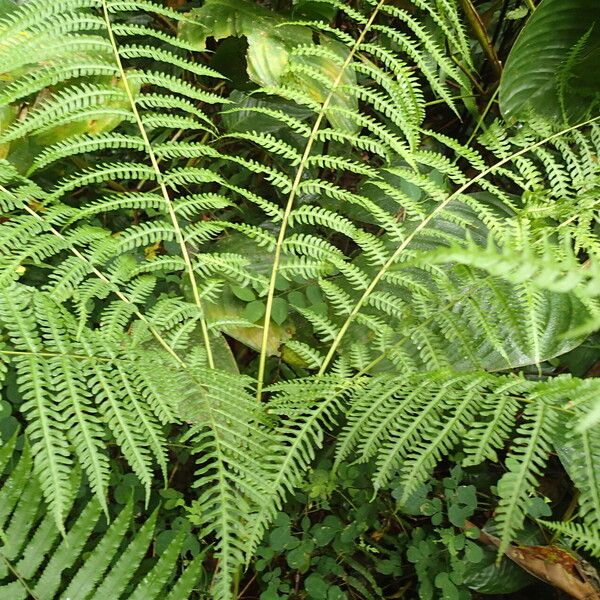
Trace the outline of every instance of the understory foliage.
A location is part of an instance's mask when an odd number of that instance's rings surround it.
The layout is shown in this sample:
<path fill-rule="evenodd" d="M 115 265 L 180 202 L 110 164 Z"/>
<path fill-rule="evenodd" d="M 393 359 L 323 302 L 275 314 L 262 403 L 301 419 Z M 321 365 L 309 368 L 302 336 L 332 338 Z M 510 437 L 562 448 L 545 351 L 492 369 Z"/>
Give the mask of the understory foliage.
<path fill-rule="evenodd" d="M 64 587 L 63 598 L 136 598 L 142 600 L 161 597 L 162 587 L 170 580 L 184 541 L 183 534 L 177 535 L 151 569 L 144 569 L 144 577 L 134 586 L 130 585 L 152 539 L 157 514 L 156 510 L 130 540 L 126 539 L 132 515 L 132 502 L 128 503 L 121 513 L 115 518 L 97 543 L 88 548 L 88 539 L 102 515 L 102 508 L 98 498 L 93 498 L 80 510 L 67 531 L 60 531 L 52 514 L 39 508 L 44 502 L 38 480 L 32 476 L 32 457 L 30 448 L 26 445 L 13 469 L 8 476 L 0 493 L 2 499 L 3 561 L 0 571 L 3 579 L 10 574 L 14 575 L 13 581 L 0 587 L 0 593 L 7 598 L 16 599 L 58 597 L 57 592 Z M 166 596 L 169 600 L 186 599 L 196 584 L 201 563 L 201 555 L 184 570 Z M 10 463 L 17 438 L 16 434 L 2 449 L 0 464 L 3 468 Z M 77 473 L 71 479 L 70 509 L 73 505 L 79 482 Z M 69 569 L 70 577 L 66 578 L 63 573 Z"/>
<path fill-rule="evenodd" d="M 316 460 L 328 452 L 327 477 L 344 479 L 349 464 L 360 465 L 365 504 L 376 493 L 405 507 L 434 494 L 436 473 L 452 464 L 467 470 L 502 463 L 490 499 L 500 556 L 523 531 L 537 504 L 539 485 L 556 453 L 579 495 L 566 523 L 547 517 L 542 525 L 592 556 L 600 555 L 600 405 L 598 380 L 565 366 L 600 326 L 600 245 L 597 235 L 600 128 L 594 102 L 578 116 L 529 113 L 505 119 L 476 103 L 479 56 L 464 18 L 464 2 L 437 0 L 296 3 L 287 12 L 247 0 L 206 0 L 203 4 L 136 0 L 35 0 L 0 5 L 0 372 L 20 432 L 1 432 L 6 475 L 0 495 L 0 597 L 129 598 L 187 598 L 198 585 L 204 553 L 182 565 L 184 534 L 177 535 L 155 561 L 146 558 L 159 508 L 131 529 L 132 503 L 113 513 L 115 470 L 133 472 L 140 490 L 139 511 L 154 503 L 157 487 L 173 483 L 179 445 L 194 456 L 195 466 L 177 507 L 211 551 L 211 599 L 237 598 L 243 571 L 258 556 L 266 566 L 265 535 L 290 523 L 285 504 L 307 485 Z M 355 597 L 382 597 L 364 572 L 355 582 Z M 408 555 L 423 586 L 429 576 L 419 557 L 417 533 Z M 460 507 L 459 474 L 444 487 L 449 505 Z M 446 573 L 431 586 L 456 586 Z M 265 587 L 276 594 L 280 581 L 273 575 Z M 459 563 L 445 533 L 439 541 Z M 307 589 L 319 589 L 323 577 L 315 575 Z M 380 572 L 396 573 L 391 557 Z M 558 92 L 570 83 L 563 69 Z M 235 64 L 248 80 L 237 83 Z"/>

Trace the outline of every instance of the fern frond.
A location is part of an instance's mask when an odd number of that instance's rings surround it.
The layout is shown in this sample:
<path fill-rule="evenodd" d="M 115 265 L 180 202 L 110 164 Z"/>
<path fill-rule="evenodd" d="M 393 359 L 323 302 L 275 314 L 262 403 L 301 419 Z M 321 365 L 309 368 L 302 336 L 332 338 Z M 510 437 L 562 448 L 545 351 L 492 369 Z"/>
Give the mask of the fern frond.
<path fill-rule="evenodd" d="M 284 414 L 288 417 L 273 435 L 271 445 L 263 458 L 263 495 L 252 516 L 248 529 L 248 536 L 245 550 L 247 560 L 261 540 L 266 529 L 282 506 L 286 496 L 301 483 L 309 465 L 314 458 L 316 450 L 322 446 L 325 432 L 335 424 L 337 416 L 346 402 L 345 397 L 348 391 L 343 383 L 336 377 L 300 380 L 274 386 L 269 390 L 276 394 L 270 402 L 269 412 L 276 414 Z"/>
<path fill-rule="evenodd" d="M 176 535 L 159 560 L 154 561 L 131 594 L 123 595 L 130 580 L 139 569 L 152 539 L 157 512 L 152 515 L 135 534 L 131 529 L 132 503 L 127 504 L 93 546 L 88 546 L 94 530 L 101 525 L 101 506 L 96 499 L 75 510 L 68 504 L 68 526 L 62 538 L 52 515 L 45 512 L 38 481 L 31 470 L 30 450 L 26 444 L 15 468 L 9 473 L 0 489 L 3 511 L 0 517 L 0 527 L 11 534 L 0 546 L 0 594 L 5 597 L 24 600 L 32 595 L 37 598 L 56 598 L 61 592 L 65 597 L 122 598 L 158 598 L 178 567 L 178 557 L 184 539 Z M 184 599 L 188 597 L 198 577 L 199 562 L 195 560 L 171 590 L 174 598 Z M 10 444 L 4 447 L 4 459 L 14 452 L 15 434 Z M 70 482 L 71 497 L 76 496 L 77 480 Z M 7 461 L 2 461 L 2 472 Z"/>
<path fill-rule="evenodd" d="M 556 433 L 559 421 L 555 410 L 541 400 L 528 405 L 524 413 L 524 422 L 517 430 L 518 437 L 514 441 L 506 462 L 507 471 L 498 482 L 498 494 L 500 499 L 496 512 L 496 520 L 501 541 L 498 552 L 503 552 L 511 542 L 516 532 L 521 528 L 524 521 L 529 496 L 534 490 L 541 475 L 552 448 L 552 441 Z"/>
<path fill-rule="evenodd" d="M 600 477 L 597 467 L 600 451 L 600 437 L 595 429 L 588 429 L 581 431 L 577 429 L 578 420 L 577 416 L 572 416 L 564 421 L 565 430 L 563 437 L 555 443 L 556 450 L 567 472 L 580 494 L 578 515 L 585 526 L 591 529 L 598 529 L 600 521 Z M 578 400 L 582 400 L 586 393 L 582 390 Z M 559 397 L 562 401 L 562 395 L 559 391 Z M 580 414 L 581 406 L 576 412 Z"/>
<path fill-rule="evenodd" d="M 67 449 L 69 444 L 63 435 L 63 417 L 55 397 L 51 392 L 51 374 L 48 366 L 39 355 L 43 349 L 41 340 L 36 330 L 36 325 L 30 314 L 30 298 L 26 295 L 18 292 L 18 287 L 0 292 L 0 318 L 15 347 L 24 354 L 15 356 L 12 360 L 19 375 L 21 395 L 25 401 L 22 410 L 31 423 L 27 432 L 31 440 L 36 470 L 40 480 L 42 490 L 49 503 L 56 522 L 62 524 L 70 501 L 69 473 L 72 467 L 72 460 Z"/>
<path fill-rule="evenodd" d="M 513 431 L 520 405 L 518 399 L 508 393 L 512 388 L 517 387 L 522 383 L 518 380 L 514 382 L 509 382 L 506 389 L 498 390 L 493 394 L 485 397 L 481 415 L 486 420 L 479 420 L 475 422 L 465 436 L 464 448 L 467 456 L 462 463 L 466 466 L 477 465 L 487 460 L 498 461 L 497 451 L 505 446 L 510 436 Z"/>
<path fill-rule="evenodd" d="M 592 120 L 558 132 L 545 121 L 510 130 L 501 120 L 487 127 L 475 146 L 434 130 L 429 106 L 442 103 L 462 116 L 459 100 L 471 111 L 472 57 L 456 2 L 414 0 L 411 11 L 379 0 L 355 4 L 327 0 L 342 15 L 343 27 L 318 21 L 287 22 L 266 10 L 264 35 L 282 47 L 281 69 L 262 78 L 252 63 L 256 46 L 239 19 L 237 3 L 220 6 L 235 35 L 246 35 L 252 92 L 220 96 L 229 85 L 219 73 L 186 53 L 203 45 L 185 41 L 188 25 L 211 37 L 212 22 L 148 0 L 34 0 L 10 9 L 0 23 L 1 103 L 8 105 L 10 120 L 1 132 L 0 193 L 0 336 L 0 377 L 16 378 L 31 456 L 16 468 L 37 473 L 22 493 L 44 497 L 50 509 L 36 543 L 54 546 L 58 528 L 69 538 L 78 464 L 96 497 L 91 512 L 105 511 L 108 470 L 105 445 L 113 443 L 149 493 L 158 465 L 164 477 L 167 465 L 165 430 L 176 422 L 196 448 L 198 497 L 189 511 L 206 536 L 214 534 L 219 567 L 212 595 L 230 600 L 240 567 L 257 546 L 287 494 L 301 483 L 328 431 L 342 421 L 335 464 L 350 457 L 373 464 L 373 485 L 380 490 L 398 475 L 407 495 L 430 476 L 439 462 L 456 450 L 464 451 L 466 466 L 496 459 L 517 431 L 500 487 L 499 518 L 504 546 L 523 523 L 528 496 L 534 492 L 559 428 L 558 413 L 570 412 L 569 443 L 578 448 L 570 475 L 581 493 L 580 517 L 585 526 L 596 526 L 600 509 L 593 465 L 596 459 L 594 384 L 562 376 L 547 376 L 541 364 L 573 349 L 600 322 L 597 223 L 599 126 Z M 152 534 L 148 523 L 128 548 L 117 549 L 125 529 L 121 520 L 107 543 L 86 562 L 67 585 L 52 568 L 43 582 L 49 590 L 95 597 L 151 597 L 167 584 L 181 541 L 174 543 L 138 587 L 129 584 L 128 562 L 139 564 Z M 220 332 L 230 334 L 243 327 L 262 338 L 257 381 L 214 370 L 212 347 L 228 349 Z M 270 356 L 278 354 L 295 369 L 319 369 L 316 376 L 270 387 L 264 404 L 249 394 L 255 382 L 260 399 Z M 22 528 L 21 541 L 32 532 L 42 505 L 26 504 L 16 512 L 10 534 Z M 271 321 L 279 298 L 304 298 L 305 288 L 317 291 L 277 320 L 285 334 L 280 337 Z M 169 597 L 185 597 L 200 566 L 199 559 L 173 588 Z M 262 329 L 243 315 L 249 297 L 266 307 Z M 7 490 L 0 514 L 13 512 L 21 492 Z M 513 374 L 511 370 L 537 365 L 540 376 Z M 83 545 L 59 550 L 79 562 Z M 182 25 L 178 36 L 162 28 L 166 21 Z M 286 38 L 286 27 L 301 32 L 298 43 Z M 80 528 L 96 527 L 91 517 Z"/>
<path fill-rule="evenodd" d="M 148 490 L 152 479 L 152 464 L 153 458 L 165 469 L 165 442 L 156 418 L 164 419 L 167 414 L 176 421 L 173 408 L 167 408 L 172 401 L 166 398 L 159 402 L 141 403 L 138 389 L 142 390 L 141 398 L 152 399 L 154 392 L 146 385 L 138 386 L 139 374 L 134 356 L 122 355 L 121 337 L 113 338 L 88 330 L 78 333 L 77 322 L 42 292 L 33 293 L 16 285 L 4 292 L 0 301 L 0 324 L 7 332 L 16 351 L 6 350 L 3 354 L 16 369 L 18 383 L 26 401 L 22 409 L 29 424 L 26 432 L 31 440 L 36 468 L 46 497 L 59 524 L 63 522 L 68 501 L 68 479 L 76 457 L 87 475 L 91 486 L 104 509 L 109 470 L 105 447 L 106 433 L 114 435 L 125 457 Z M 31 312 L 32 303 L 36 310 Z"/>
<path fill-rule="evenodd" d="M 205 369 L 193 369 L 186 374 L 182 374 L 177 382 L 182 392 L 182 410 L 184 418 L 193 425 L 184 439 L 192 441 L 198 464 L 197 479 L 194 486 L 199 489 L 199 495 L 192 505 L 192 513 L 200 526 L 202 535 L 213 531 L 217 538 L 217 554 L 219 565 L 213 584 L 214 598 L 229 598 L 235 576 L 243 563 L 248 537 L 248 527 L 252 526 L 251 507 L 261 505 L 265 487 L 265 476 L 262 460 L 272 443 L 270 435 L 262 428 L 259 418 L 259 406 L 248 389 L 252 384 L 251 380 Z"/>
<path fill-rule="evenodd" d="M 538 520 L 542 525 L 567 540 L 570 545 L 589 553 L 596 558 L 600 557 L 600 536 L 597 529 L 590 528 L 580 523 L 572 522 L 552 522 L 544 520 Z"/>
<path fill-rule="evenodd" d="M 76 361 L 68 357 L 78 351 L 71 344 L 60 313 L 55 304 L 46 297 L 38 295 L 35 299 L 34 307 L 43 335 L 45 348 L 51 352 L 55 352 L 58 356 L 48 359 L 48 368 L 51 378 L 51 387 L 57 393 L 55 401 L 64 419 L 64 425 L 92 488 L 98 499 L 103 510 L 108 514 L 108 508 L 105 499 L 110 471 L 104 441 L 103 429 L 97 422 L 87 388 L 85 379 L 81 375 Z"/>
<path fill-rule="evenodd" d="M 437 424 L 432 423 L 425 426 L 416 444 L 403 462 L 400 475 L 404 483 L 401 502 L 406 501 L 412 492 L 422 483 L 426 480 L 443 456 L 447 456 L 463 437 L 468 429 L 473 418 L 480 408 L 481 385 L 486 382 L 484 378 L 480 379 L 475 378 L 467 383 L 463 393 L 465 398 L 448 402 L 446 397 L 444 411 L 440 416 L 442 421 Z M 374 482 L 375 489 L 380 489 L 395 472 L 388 470 L 386 465 L 388 461 L 385 455 L 378 459 L 378 472 Z M 427 430 L 431 425 L 431 431 Z"/>

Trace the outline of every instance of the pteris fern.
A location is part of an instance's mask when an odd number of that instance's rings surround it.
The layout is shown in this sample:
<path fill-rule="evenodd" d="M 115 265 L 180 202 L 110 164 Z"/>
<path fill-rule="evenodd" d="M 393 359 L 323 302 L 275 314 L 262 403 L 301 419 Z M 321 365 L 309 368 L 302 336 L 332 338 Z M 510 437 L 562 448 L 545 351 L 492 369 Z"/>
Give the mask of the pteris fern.
<path fill-rule="evenodd" d="M 169 216 L 173 226 L 193 292 L 194 301 L 201 313 L 202 311 L 201 300 L 188 249 L 184 238 L 159 165 L 143 121 L 137 108 L 135 99 L 132 90 L 122 63 L 121 56 L 110 21 L 109 8 L 107 2 L 103 0 L 102 8 L 113 53 L 120 77 L 126 92 L 127 98 L 144 144 L 167 208 Z M 201 315 L 200 322 L 207 355 L 207 360 L 210 367 L 214 366 L 205 318 Z M 153 83 L 161 84 L 161 78 L 157 75 Z M 168 62 L 170 55 L 165 52 L 164 57 Z M 181 60 L 180 64 L 185 68 L 186 62 Z M 125 52 L 126 58 L 132 55 Z M 133 56 L 140 55 L 133 51 Z M 157 55 L 151 53 L 153 57 Z"/>
<path fill-rule="evenodd" d="M 18 458 L 16 465 L 3 482 L 0 492 L 3 508 L 0 517 L 0 592 L 4 597 L 18 599 L 34 598 L 49 599 L 58 597 L 83 598 L 159 598 L 165 585 L 169 591 L 166 597 L 172 600 L 184 600 L 189 597 L 197 582 L 201 567 L 201 558 L 197 558 L 187 566 L 174 585 L 169 585 L 177 568 L 178 558 L 184 540 L 181 534 L 175 536 L 169 546 L 135 586 L 130 582 L 141 564 L 152 541 L 157 514 L 156 510 L 136 532 L 131 525 L 133 507 L 130 501 L 109 525 L 94 546 L 90 548 L 88 541 L 95 527 L 102 524 L 102 507 L 96 498 L 82 506 L 74 507 L 79 480 L 75 477 L 70 478 L 68 512 L 64 517 L 70 522 L 62 538 L 53 515 L 45 512 L 38 482 L 32 475 L 32 450 L 26 445 L 21 453 L 15 451 L 16 435 L 0 450 L 0 466 L 3 472 L 9 462 Z"/>
<path fill-rule="evenodd" d="M 551 522 L 542 520 L 541 523 L 576 548 L 589 552 L 592 556 L 597 557 L 600 555 L 600 541 L 598 538 L 598 533 L 596 529 L 590 529 L 578 523 L 571 523 Z"/>
<path fill-rule="evenodd" d="M 109 475 L 107 443 L 114 441 L 149 493 L 155 466 L 166 472 L 165 426 L 186 421 L 197 458 L 198 499 L 190 509 L 204 535 L 214 533 L 219 564 L 213 590 L 216 598 L 232 598 L 241 564 L 250 557 L 288 493 L 301 483 L 327 431 L 338 428 L 337 463 L 351 457 L 374 464 L 373 485 L 378 491 L 399 475 L 406 497 L 455 449 L 463 449 L 467 466 L 494 459 L 508 447 L 507 472 L 500 482 L 497 515 L 505 546 L 522 524 L 525 512 L 563 422 L 580 451 L 571 476 L 581 492 L 581 520 L 593 529 L 600 513 L 598 482 L 592 472 L 599 448 L 595 430 L 577 425 L 590 420 L 597 383 L 563 376 L 537 380 L 518 372 L 566 353 L 598 326 L 598 242 L 594 233 L 600 137 L 597 119 L 556 132 L 546 122 L 511 130 L 497 121 L 471 146 L 432 130 L 428 117 L 434 105 L 461 114 L 460 99 L 472 96 L 470 73 L 474 67 L 457 3 L 413 1 L 413 13 L 381 1 L 364 3 L 364 11 L 332 0 L 328 3 L 354 26 L 345 31 L 321 22 L 273 22 L 272 36 L 291 34 L 282 71 L 270 79 L 253 70 L 257 89 L 243 101 L 217 95 L 223 76 L 188 54 L 199 46 L 187 35 L 220 1 L 211 0 L 189 15 L 143 0 L 38 0 L 13 10 L 0 23 L 1 99 L 20 114 L 1 132 L 0 205 L 6 220 L 0 229 L 0 375 L 16 374 L 34 470 L 56 526 L 64 535 L 72 501 L 72 480 L 78 463 L 104 512 Z M 239 376 L 220 352 L 226 333 L 258 352 L 257 381 Z M 274 354 L 299 360 L 305 377 L 268 386 L 268 362 Z M 270 131 L 227 126 L 241 114 L 267 119 Z M 241 2 L 228 22 L 240 25 L 253 4 Z M 446 47 L 420 23 L 418 14 L 427 14 Z M 179 36 L 154 25 L 159 17 L 179 25 Z M 31 159 L 23 165 L 12 151 L 27 142 Z M 319 302 L 291 302 L 310 287 Z M 118 226 L 103 218 L 110 213 L 132 215 Z M 258 318 L 243 303 L 265 305 Z M 279 324 L 277 306 L 289 311 Z"/>
<path fill-rule="evenodd" d="M 359 36 L 347 53 L 346 59 L 339 68 L 338 73 L 329 90 L 327 95 L 320 108 L 314 124 L 305 144 L 304 152 L 296 167 L 296 172 L 285 207 L 275 248 L 266 304 L 258 377 L 257 396 L 261 397 L 266 357 L 266 348 L 269 332 L 276 278 L 278 272 L 282 248 L 295 199 L 301 184 L 304 171 L 309 160 L 314 142 L 333 97 L 339 86 L 346 71 L 352 63 L 355 54 L 363 42 L 377 15 L 384 3 L 384 0 L 380 0 L 371 13 Z"/>

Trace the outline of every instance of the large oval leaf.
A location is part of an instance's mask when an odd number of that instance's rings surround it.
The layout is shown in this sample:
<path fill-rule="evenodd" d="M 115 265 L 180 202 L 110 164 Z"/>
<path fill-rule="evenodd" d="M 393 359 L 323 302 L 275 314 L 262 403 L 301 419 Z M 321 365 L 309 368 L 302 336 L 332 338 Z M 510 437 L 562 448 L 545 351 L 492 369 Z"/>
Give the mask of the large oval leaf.
<path fill-rule="evenodd" d="M 525 119 L 532 113 L 555 120 L 570 122 L 580 122 L 593 110 L 597 110 L 600 99 L 600 72 L 597 61 L 600 50 L 600 2 L 596 0 L 543 0 L 522 30 L 507 60 L 500 86 L 499 98 L 501 111 L 506 119 Z"/>

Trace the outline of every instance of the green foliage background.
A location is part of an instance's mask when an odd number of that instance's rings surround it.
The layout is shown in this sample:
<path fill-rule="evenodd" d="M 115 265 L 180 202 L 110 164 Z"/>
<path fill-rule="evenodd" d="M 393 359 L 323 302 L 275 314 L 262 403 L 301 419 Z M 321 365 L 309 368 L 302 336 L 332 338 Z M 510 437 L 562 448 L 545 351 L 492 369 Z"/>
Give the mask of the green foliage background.
<path fill-rule="evenodd" d="M 544 597 L 553 592 L 503 555 L 514 544 L 560 546 L 585 567 L 590 587 L 600 551 L 599 262 L 598 228 L 600 83 L 594 63 L 600 42 L 597 2 L 435 0 L 203 0 L 28 0 L 0 2 L 0 598 L 327 599 Z M 480 543 L 481 530 L 499 539 L 497 549 Z"/>

